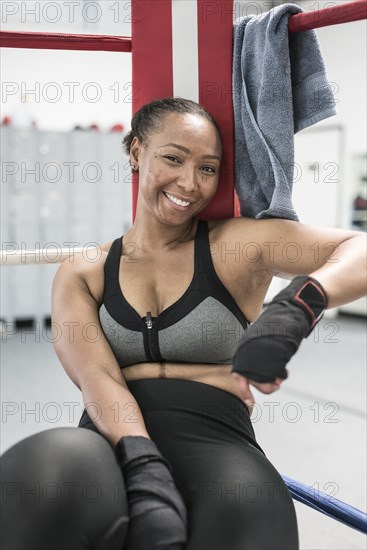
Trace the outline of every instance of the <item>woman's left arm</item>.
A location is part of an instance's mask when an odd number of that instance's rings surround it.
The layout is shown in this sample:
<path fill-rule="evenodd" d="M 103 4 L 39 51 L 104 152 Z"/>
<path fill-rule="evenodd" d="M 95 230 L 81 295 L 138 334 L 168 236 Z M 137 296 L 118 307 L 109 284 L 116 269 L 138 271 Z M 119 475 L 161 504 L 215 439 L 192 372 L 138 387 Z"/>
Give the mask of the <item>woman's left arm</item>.
<path fill-rule="evenodd" d="M 256 234 L 256 246 L 261 250 L 260 269 L 267 271 L 272 276 L 279 276 L 288 279 L 300 276 L 274 298 L 266 309 L 247 331 L 234 356 L 232 376 L 239 386 L 241 396 L 245 399 L 251 397 L 248 386 L 248 381 L 264 393 L 272 393 L 289 374 L 285 366 L 311 328 L 309 316 L 294 305 L 295 301 L 300 305 L 295 293 L 300 292 L 309 276 L 319 283 L 323 289 L 306 291 L 300 298 L 307 309 L 313 308 L 316 323 L 316 309 L 320 313 L 325 306 L 324 290 L 327 296 L 327 308 L 332 308 L 348 303 L 365 295 L 367 279 L 366 234 L 355 231 L 346 231 L 335 228 L 314 227 L 287 220 L 259 220 L 247 225 L 247 229 L 252 225 L 254 232 L 247 231 L 247 236 Z M 236 223 L 239 240 L 244 238 L 239 231 L 244 222 Z"/>
<path fill-rule="evenodd" d="M 338 246 L 338 250 L 333 254 L 332 262 L 328 261 L 321 267 L 309 274 L 311 276 L 318 280 L 325 290 L 328 297 L 328 308 L 337 307 L 355 300 L 365 295 L 367 282 L 366 234 L 357 233 L 343 242 Z"/>
<path fill-rule="evenodd" d="M 271 275 L 290 279 L 297 275 L 308 275 L 314 278 L 323 286 L 328 297 L 328 308 L 337 307 L 355 300 L 366 294 L 367 274 L 366 234 L 358 231 L 348 231 L 337 228 L 311 226 L 288 220 L 278 219 L 261 220 L 257 227 L 257 241 L 261 248 L 263 268 Z"/>

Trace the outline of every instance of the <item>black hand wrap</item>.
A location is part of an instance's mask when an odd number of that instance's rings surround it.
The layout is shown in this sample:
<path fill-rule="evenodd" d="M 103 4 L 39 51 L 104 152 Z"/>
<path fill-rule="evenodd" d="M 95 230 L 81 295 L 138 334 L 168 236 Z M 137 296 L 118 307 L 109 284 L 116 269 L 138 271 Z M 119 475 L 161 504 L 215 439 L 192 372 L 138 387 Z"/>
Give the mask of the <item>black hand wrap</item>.
<path fill-rule="evenodd" d="M 233 357 L 233 367 L 232 371 L 241 374 L 251 380 L 262 383 L 273 382 L 276 378 L 287 379 L 287 373 L 285 366 L 298 349 L 303 338 L 307 337 L 322 317 L 328 303 L 327 295 L 321 284 L 313 278 L 308 276 L 296 276 L 288 286 L 276 295 L 256 321 L 248 327 Z"/>
<path fill-rule="evenodd" d="M 171 465 L 161 454 L 156 445 L 151 439 L 141 436 L 127 436 L 121 438 L 115 446 L 116 457 L 124 476 L 127 491 L 130 520 L 124 550 L 182 550 L 187 545 L 187 520 L 186 507 L 171 475 Z"/>

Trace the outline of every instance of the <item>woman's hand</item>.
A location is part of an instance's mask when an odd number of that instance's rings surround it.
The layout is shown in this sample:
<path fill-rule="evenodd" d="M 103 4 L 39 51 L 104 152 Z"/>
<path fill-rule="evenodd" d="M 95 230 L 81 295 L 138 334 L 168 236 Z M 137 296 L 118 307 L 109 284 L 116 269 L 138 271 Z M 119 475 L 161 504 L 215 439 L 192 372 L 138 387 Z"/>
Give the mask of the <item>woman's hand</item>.
<path fill-rule="evenodd" d="M 233 367 L 232 371 L 244 376 L 250 381 L 255 381 L 258 388 L 266 388 L 265 393 L 273 391 L 279 387 L 278 381 L 288 377 L 286 366 L 297 351 L 303 339 L 307 338 L 321 318 L 328 303 L 326 293 L 320 283 L 315 279 L 309 276 L 296 276 L 288 286 L 277 294 L 267 306 L 258 318 L 246 329 L 233 357 Z"/>
<path fill-rule="evenodd" d="M 265 394 L 270 394 L 279 389 L 282 382 L 284 382 L 284 379 L 276 378 L 275 382 L 269 383 L 261 383 L 253 381 L 235 372 L 232 372 L 231 375 L 235 383 L 238 390 L 239 396 L 242 399 L 249 409 L 250 415 L 251 417 L 255 403 L 255 399 L 250 389 L 250 384 L 254 386 L 257 390 Z"/>
<path fill-rule="evenodd" d="M 127 535 L 124 547 L 125 550 L 146 550 L 148 545 L 151 550 L 185 550 L 187 542 L 187 513 L 186 506 L 173 478 L 171 465 L 161 453 L 152 439 L 142 436 L 123 436 L 114 447 L 116 456 L 125 481 L 129 512 L 129 523 Z"/>
<path fill-rule="evenodd" d="M 250 389 L 249 384 L 249 380 L 245 377 L 235 372 L 231 372 L 231 376 L 235 383 L 239 396 L 247 406 L 251 417 L 255 403 L 255 399 Z"/>
<path fill-rule="evenodd" d="M 281 378 L 276 378 L 274 382 L 262 383 L 250 380 L 247 381 L 259 391 L 265 394 L 270 394 L 280 389 L 281 384 L 285 381 Z M 285 369 L 287 373 L 289 377 L 289 373 L 288 369 Z"/>

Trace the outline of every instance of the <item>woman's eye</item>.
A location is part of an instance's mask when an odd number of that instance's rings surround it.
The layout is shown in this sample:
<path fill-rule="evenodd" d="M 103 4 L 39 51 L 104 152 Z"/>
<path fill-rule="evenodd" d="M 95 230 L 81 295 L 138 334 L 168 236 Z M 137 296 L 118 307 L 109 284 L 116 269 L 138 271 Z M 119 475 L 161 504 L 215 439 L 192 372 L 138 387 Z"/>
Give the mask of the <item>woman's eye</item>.
<path fill-rule="evenodd" d="M 165 155 L 165 158 L 171 161 L 176 162 L 180 162 L 178 161 L 180 160 L 175 157 L 171 155 Z"/>
<path fill-rule="evenodd" d="M 202 169 L 208 173 L 214 173 L 212 174 L 216 173 L 216 169 L 214 167 L 210 166 L 203 166 Z"/>
<path fill-rule="evenodd" d="M 216 173 L 216 169 L 212 166 L 203 165 L 200 169 L 209 174 L 214 174 Z M 172 162 L 177 164 L 181 164 L 181 163 L 180 159 L 172 155 L 164 155 L 164 158 Z"/>

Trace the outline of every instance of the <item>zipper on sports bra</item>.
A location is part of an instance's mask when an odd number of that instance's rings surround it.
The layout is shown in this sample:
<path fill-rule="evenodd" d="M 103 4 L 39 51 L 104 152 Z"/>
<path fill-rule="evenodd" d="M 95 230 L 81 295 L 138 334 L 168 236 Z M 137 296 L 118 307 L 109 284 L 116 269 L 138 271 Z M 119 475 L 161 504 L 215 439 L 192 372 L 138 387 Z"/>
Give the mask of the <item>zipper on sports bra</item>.
<path fill-rule="evenodd" d="M 154 322 L 151 315 L 151 312 L 147 312 L 147 317 L 146 315 L 145 322 L 147 327 L 148 339 L 148 348 L 151 362 L 152 361 L 154 361 L 153 356 L 154 355 L 153 348 L 152 330 L 153 326 L 153 322 Z"/>

